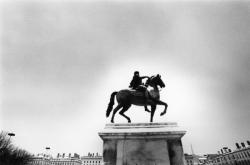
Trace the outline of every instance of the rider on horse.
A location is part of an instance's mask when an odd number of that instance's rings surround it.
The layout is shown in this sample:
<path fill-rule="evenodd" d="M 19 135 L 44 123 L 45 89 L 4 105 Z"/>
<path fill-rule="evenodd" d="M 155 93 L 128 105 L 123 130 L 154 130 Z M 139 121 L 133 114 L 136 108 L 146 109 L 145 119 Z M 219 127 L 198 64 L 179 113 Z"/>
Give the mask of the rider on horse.
<path fill-rule="evenodd" d="M 149 94 L 147 90 L 147 86 L 145 86 L 142 82 L 142 81 L 144 78 L 148 78 L 149 80 L 149 77 L 147 76 L 141 76 L 139 75 L 139 71 L 135 71 L 134 74 L 132 81 L 131 80 L 130 85 L 129 87 L 131 88 L 145 93 L 144 96 L 145 96 L 145 100 L 149 99 Z"/>
<path fill-rule="evenodd" d="M 146 88 L 147 87 L 143 85 L 142 80 L 142 79 L 146 78 L 150 78 L 147 76 L 142 76 L 141 78 L 138 71 L 135 71 L 134 74 L 132 81 L 130 82 L 130 86 L 129 87 L 133 89 L 137 89 L 139 86 L 143 86 L 144 88 L 145 90 Z"/>
<path fill-rule="evenodd" d="M 160 100 L 160 92 L 158 88 L 159 87 L 164 89 L 165 85 L 161 78 L 162 77 L 158 74 L 150 77 L 145 84 L 147 85 L 143 87 L 142 79 L 147 78 L 149 78 L 145 76 L 141 78 L 138 71 L 133 74 L 134 75 L 133 79 L 130 84 L 130 87 L 135 90 L 124 89 L 119 91 L 115 91 L 111 94 L 110 99 L 106 112 L 106 117 L 110 117 L 109 116 L 113 110 L 111 122 L 114 123 L 114 118 L 116 113 L 119 111 L 119 114 L 127 119 L 129 123 L 131 122 L 130 118 L 125 114 L 124 113 L 132 106 L 130 105 L 144 106 L 145 110 L 146 111 L 150 112 L 150 122 L 153 122 L 153 119 L 157 104 L 158 105 L 164 105 L 165 107 L 164 111 L 160 114 L 161 116 L 165 114 L 167 110 L 168 104 Z M 150 86 L 154 89 L 151 89 L 149 94 L 146 86 Z M 114 103 L 115 105 L 115 97 L 118 104 L 114 109 L 113 108 Z M 147 110 L 147 106 L 151 106 L 151 110 Z M 139 92 L 134 90 L 144 91 L 143 92 Z M 143 94 L 146 93 L 145 95 Z M 150 98 L 145 98 L 148 97 Z"/>

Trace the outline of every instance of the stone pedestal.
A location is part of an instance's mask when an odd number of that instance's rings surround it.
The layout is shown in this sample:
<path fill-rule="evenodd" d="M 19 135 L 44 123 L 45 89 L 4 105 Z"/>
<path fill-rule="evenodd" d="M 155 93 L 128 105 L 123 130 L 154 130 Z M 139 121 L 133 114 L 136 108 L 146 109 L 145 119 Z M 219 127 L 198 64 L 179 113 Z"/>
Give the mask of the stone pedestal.
<path fill-rule="evenodd" d="M 105 129 L 101 132 L 99 132 L 99 136 L 103 139 L 103 160 L 106 165 L 184 165 L 185 163 L 183 150 L 182 146 L 181 139 L 186 132 L 180 129 L 177 125 L 177 123 L 172 123 L 143 123 L 121 124 L 106 124 Z"/>

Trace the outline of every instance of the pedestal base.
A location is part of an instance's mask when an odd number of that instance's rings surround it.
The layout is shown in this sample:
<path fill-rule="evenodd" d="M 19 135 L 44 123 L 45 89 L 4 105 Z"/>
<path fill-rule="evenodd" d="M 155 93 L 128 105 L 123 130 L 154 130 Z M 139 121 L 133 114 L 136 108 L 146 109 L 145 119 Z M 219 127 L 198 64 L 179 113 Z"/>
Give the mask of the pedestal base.
<path fill-rule="evenodd" d="M 105 129 L 101 132 L 99 132 L 99 136 L 103 139 L 103 160 L 106 165 L 184 165 L 184 161 L 185 163 L 181 139 L 186 132 L 179 129 L 176 123 L 135 123 L 131 124 L 106 124 Z"/>

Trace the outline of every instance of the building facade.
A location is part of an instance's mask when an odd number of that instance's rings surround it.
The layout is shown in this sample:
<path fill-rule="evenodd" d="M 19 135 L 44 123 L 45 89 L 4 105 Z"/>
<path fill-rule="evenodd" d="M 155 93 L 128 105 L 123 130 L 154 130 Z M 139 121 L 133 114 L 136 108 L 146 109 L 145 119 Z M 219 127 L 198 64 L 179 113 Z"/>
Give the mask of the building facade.
<path fill-rule="evenodd" d="M 72 158 L 74 157 L 69 158 L 69 157 L 67 158 L 55 158 L 51 160 L 51 164 L 49 165 L 82 165 L 82 161 L 78 158 Z"/>
<path fill-rule="evenodd" d="M 236 145 L 237 149 L 234 151 L 229 150 L 231 149 L 224 148 L 225 150 L 223 151 L 222 149 L 219 155 L 211 159 L 207 159 L 206 163 L 203 164 L 206 165 L 250 165 L 250 143 L 248 143 L 248 147 L 245 147 L 245 145 L 239 146 L 239 145 L 237 142 Z"/>
<path fill-rule="evenodd" d="M 186 165 L 199 165 L 199 160 L 197 155 L 194 155 L 184 154 L 185 160 L 186 161 Z"/>
<path fill-rule="evenodd" d="M 52 158 L 52 157 L 47 155 L 43 155 L 33 156 L 33 157 L 30 162 L 29 165 L 82 165 L 82 162 L 79 155 L 78 154 L 74 154 L 74 156 L 70 156 L 72 155 L 70 153 L 69 156 L 65 156 L 65 154 L 60 155 L 59 153 L 56 158 Z"/>
<path fill-rule="evenodd" d="M 52 158 L 44 154 L 38 154 L 37 156 L 33 156 L 30 161 L 29 164 L 30 165 L 51 165 L 50 159 Z"/>
<path fill-rule="evenodd" d="M 88 153 L 88 154 L 87 156 L 83 156 L 81 157 L 82 165 L 103 165 L 103 161 L 102 156 L 97 153 L 96 154 L 92 153 Z"/>

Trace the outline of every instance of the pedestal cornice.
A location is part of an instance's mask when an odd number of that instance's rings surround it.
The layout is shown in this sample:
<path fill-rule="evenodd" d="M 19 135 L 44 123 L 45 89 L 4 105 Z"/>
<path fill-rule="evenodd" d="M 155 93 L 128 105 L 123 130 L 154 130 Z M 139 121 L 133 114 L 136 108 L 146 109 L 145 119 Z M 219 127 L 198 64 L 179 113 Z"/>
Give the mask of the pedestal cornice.
<path fill-rule="evenodd" d="M 124 123 L 106 124 L 105 128 L 100 132 L 99 131 L 99 135 L 103 140 L 108 139 L 180 139 L 186 132 L 177 126 L 177 123 L 173 122 L 168 122 L 164 123 Z"/>

